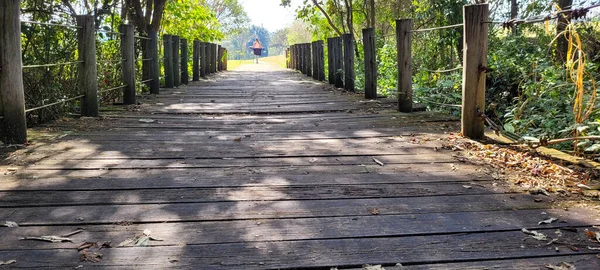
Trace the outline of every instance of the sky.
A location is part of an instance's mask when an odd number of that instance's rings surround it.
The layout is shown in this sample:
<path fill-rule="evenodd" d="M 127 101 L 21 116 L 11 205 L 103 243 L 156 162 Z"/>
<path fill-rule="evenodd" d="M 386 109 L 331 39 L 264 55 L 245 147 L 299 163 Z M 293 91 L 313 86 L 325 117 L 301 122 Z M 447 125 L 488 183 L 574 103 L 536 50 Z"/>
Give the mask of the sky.
<path fill-rule="evenodd" d="M 295 15 L 295 10 L 298 5 L 301 4 L 302 0 L 292 0 L 292 7 L 285 8 L 280 6 L 281 0 L 240 0 L 240 2 L 243 6 L 250 19 L 252 24 L 265 27 L 270 33 L 290 25 L 294 21 Z"/>

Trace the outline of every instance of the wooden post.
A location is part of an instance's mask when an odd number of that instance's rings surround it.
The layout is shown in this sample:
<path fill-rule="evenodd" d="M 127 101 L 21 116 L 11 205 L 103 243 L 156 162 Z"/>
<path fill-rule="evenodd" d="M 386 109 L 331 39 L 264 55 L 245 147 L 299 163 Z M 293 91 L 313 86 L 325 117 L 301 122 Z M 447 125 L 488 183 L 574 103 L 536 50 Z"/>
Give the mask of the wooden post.
<path fill-rule="evenodd" d="M 296 60 L 296 70 L 302 72 L 302 57 L 301 46 L 300 44 L 296 44 L 296 55 L 297 53 Z"/>
<path fill-rule="evenodd" d="M 173 43 L 172 49 L 173 73 L 174 85 L 175 87 L 179 87 L 181 83 L 181 79 L 180 60 L 180 51 L 179 53 L 180 45 L 180 37 L 176 35 L 172 36 L 172 45 Z"/>
<path fill-rule="evenodd" d="M 153 59 L 149 61 L 151 62 L 150 70 L 150 78 L 148 78 L 153 80 L 148 83 L 150 90 L 150 94 L 159 94 L 160 88 L 160 64 L 158 52 L 158 36 L 156 31 L 152 27 L 148 27 L 148 36 L 151 40 L 148 40 L 147 46 L 149 46 L 149 57 Z"/>
<path fill-rule="evenodd" d="M 198 81 L 200 76 L 200 61 L 199 63 L 200 57 L 200 50 L 199 52 L 200 43 L 198 40 L 194 40 L 193 43 L 193 66 L 192 68 L 193 72 L 193 76 L 192 80 L 194 81 Z"/>
<path fill-rule="evenodd" d="M 164 56 L 164 60 L 165 82 L 165 87 L 168 88 L 173 88 L 174 86 L 173 56 L 172 55 L 173 52 L 172 47 L 172 35 L 168 35 L 167 34 L 163 35 L 163 41 L 164 51 L 163 49 Z"/>
<path fill-rule="evenodd" d="M 224 52 L 223 65 L 223 70 L 228 70 L 227 66 L 228 58 L 229 57 L 227 48 L 224 48 Z"/>
<path fill-rule="evenodd" d="M 318 73 L 317 80 L 321 81 L 325 81 L 324 59 L 324 44 L 323 40 L 319 40 L 318 42 L 317 40 L 317 59 Z"/>
<path fill-rule="evenodd" d="M 402 112 L 412 112 L 413 101 L 412 78 L 411 65 L 412 67 L 412 31 L 413 21 L 409 19 L 396 20 L 397 59 L 398 80 L 397 84 L 398 92 L 398 110 Z"/>
<path fill-rule="evenodd" d="M 306 75 L 311 78 L 313 70 L 312 67 L 312 56 L 311 43 L 307 43 L 305 44 L 306 62 Z"/>
<path fill-rule="evenodd" d="M 79 27 L 77 32 L 78 40 L 78 51 L 79 61 L 81 61 L 78 66 L 78 87 L 84 96 L 82 100 L 81 109 L 82 116 L 93 117 L 99 117 L 98 96 L 96 54 L 96 38 L 94 18 L 92 15 L 79 15 L 75 17 Z"/>
<path fill-rule="evenodd" d="M 212 46 L 212 61 L 211 63 L 213 67 L 213 73 L 219 72 L 218 71 L 217 61 L 218 57 L 218 45 L 215 43 L 213 43 Z"/>
<path fill-rule="evenodd" d="M 305 48 L 305 44 L 299 44 L 300 60 L 300 70 L 302 74 L 306 74 L 306 61 Z"/>
<path fill-rule="evenodd" d="M 311 43 L 311 50 L 312 68 L 312 78 L 316 80 L 318 80 L 318 71 L 319 73 L 317 61 L 318 59 L 316 46 L 318 42 L 314 41 L 312 42 Z"/>
<path fill-rule="evenodd" d="M 343 34 L 342 37 L 344 54 L 343 52 L 344 66 L 344 89 L 354 92 L 355 90 L 355 80 L 354 57 L 354 42 L 352 34 Z"/>
<path fill-rule="evenodd" d="M 298 70 L 298 55 L 297 44 L 294 44 L 293 46 L 294 62 L 293 68 L 294 70 Z"/>
<path fill-rule="evenodd" d="M 285 52 L 286 62 L 286 68 L 289 68 L 289 48 L 286 48 Z"/>
<path fill-rule="evenodd" d="M 188 47 L 187 39 L 181 39 L 181 84 L 183 84 L 187 85 L 189 82 L 189 77 L 188 62 L 189 58 Z"/>
<path fill-rule="evenodd" d="M 20 11 L 20 0 L 2 0 L 0 3 L 0 117 L 0 140 L 6 144 L 23 144 L 27 143 L 27 129 L 25 111 L 24 87 L 22 73 L 21 34 Z"/>
<path fill-rule="evenodd" d="M 209 54 L 208 59 L 209 69 L 209 73 L 214 73 L 214 56 L 213 43 L 209 43 L 208 45 L 209 49 L 208 48 Z"/>
<path fill-rule="evenodd" d="M 377 99 L 377 67 L 376 58 L 375 35 L 375 29 L 373 28 L 362 29 L 363 35 L 364 54 L 365 76 L 365 98 L 370 99 Z"/>
<path fill-rule="evenodd" d="M 221 45 L 218 45 L 217 53 L 218 51 L 217 58 L 217 67 L 218 71 L 222 71 L 223 70 L 222 61 L 223 53 L 222 49 L 223 49 Z"/>
<path fill-rule="evenodd" d="M 122 33 L 120 40 L 121 48 L 122 70 L 122 84 L 127 86 L 123 90 L 123 104 L 127 105 L 136 104 L 135 70 L 135 50 L 134 27 L 133 25 L 123 24 L 119 26 L 119 32 Z"/>
<path fill-rule="evenodd" d="M 463 10 L 464 21 L 463 74 L 462 93 L 463 97 L 462 102 L 462 134 L 467 137 L 474 139 L 479 139 L 484 137 L 484 120 L 480 115 L 485 112 L 485 97 L 486 77 L 485 72 L 488 37 L 488 25 L 484 22 L 488 20 L 489 14 L 488 4 L 466 5 Z"/>
<path fill-rule="evenodd" d="M 206 43 L 204 42 L 200 42 L 199 53 L 200 51 L 200 76 L 203 78 L 205 78 L 207 74 L 207 67 L 208 69 L 207 62 L 208 64 L 207 57 L 207 52 Z"/>
<path fill-rule="evenodd" d="M 333 38 L 328 38 L 327 41 L 327 45 L 328 53 L 327 57 L 328 65 L 328 83 L 330 84 L 334 84 L 335 82 L 334 78 L 335 70 L 334 53 L 333 42 Z"/>
<path fill-rule="evenodd" d="M 344 66 L 343 56 L 342 43 L 342 38 L 337 36 L 334 40 L 333 45 L 335 53 L 334 57 L 335 67 L 335 75 L 334 73 L 335 81 L 335 87 L 342 88 L 344 87 L 344 80 L 343 76 Z"/>

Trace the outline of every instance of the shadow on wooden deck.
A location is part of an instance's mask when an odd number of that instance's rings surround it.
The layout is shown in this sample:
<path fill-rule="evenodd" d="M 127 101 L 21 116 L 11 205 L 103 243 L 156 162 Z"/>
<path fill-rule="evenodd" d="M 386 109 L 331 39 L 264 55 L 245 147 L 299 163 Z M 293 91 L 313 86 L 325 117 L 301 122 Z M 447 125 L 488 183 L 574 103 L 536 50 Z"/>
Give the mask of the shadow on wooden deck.
<path fill-rule="evenodd" d="M 550 263 L 571 262 L 579 269 L 596 269 L 600 266 L 582 230 L 598 222 L 596 213 L 583 209 L 553 209 L 550 201 L 535 202 L 534 196 L 511 192 L 502 181 L 495 179 L 492 170 L 461 162 L 440 146 L 458 124 L 447 117 L 429 113 L 402 114 L 394 111 L 395 104 L 385 101 L 364 101 L 359 96 L 342 92 L 293 72 L 256 65 L 260 71 L 245 67 L 176 89 L 164 89 L 159 96 L 145 96 L 143 105 L 112 113 L 104 119 L 90 119 L 59 123 L 58 128 L 72 132 L 51 142 L 35 144 L 22 151 L 17 171 L 0 181 L 0 220 L 18 222 L 20 228 L 1 228 L 0 260 L 18 260 L 9 267 L 34 267 L 71 268 L 79 265 L 110 268 L 259 269 L 358 267 L 364 264 L 402 265 L 417 269 L 471 269 L 490 268 L 539 269 Z M 94 251 L 104 254 L 99 262 L 81 262 L 77 249 L 83 242 L 111 242 L 112 247 Z M 62 235 L 80 228 L 84 230 L 70 237 L 74 243 L 53 243 L 19 240 L 23 236 Z M 115 247 L 121 242 L 141 235 L 146 228 L 163 241 L 149 241 L 144 247 Z M 548 235 L 547 241 L 536 240 L 521 232 L 522 227 Z M 537 224 L 550 217 L 558 218 L 560 222 Z M 547 245 L 553 237 L 561 243 Z"/>

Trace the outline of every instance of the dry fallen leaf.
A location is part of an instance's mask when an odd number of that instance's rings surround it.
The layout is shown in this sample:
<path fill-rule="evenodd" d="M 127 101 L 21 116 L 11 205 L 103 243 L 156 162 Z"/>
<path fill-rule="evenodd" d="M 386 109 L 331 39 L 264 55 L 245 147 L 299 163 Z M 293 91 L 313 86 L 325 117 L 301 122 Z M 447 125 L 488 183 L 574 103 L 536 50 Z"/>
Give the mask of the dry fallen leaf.
<path fill-rule="evenodd" d="M 381 166 L 384 166 L 384 163 L 379 160 L 375 158 L 372 158 L 372 160 L 376 163 Z"/>
<path fill-rule="evenodd" d="M 533 238 L 537 240 L 544 241 L 548 240 L 547 236 L 543 234 L 536 231 L 530 231 L 524 228 L 522 228 L 521 231 L 526 234 L 531 236 Z"/>
<path fill-rule="evenodd" d="M 554 270 L 576 270 L 576 267 L 573 265 L 569 263 L 565 262 L 561 262 L 560 264 L 556 265 L 552 265 L 550 264 L 546 265 L 546 268 Z"/>
<path fill-rule="evenodd" d="M 600 247 L 592 247 L 588 246 L 587 249 L 592 250 L 600 250 Z"/>
<path fill-rule="evenodd" d="M 15 259 L 11 260 L 5 261 L 0 261 L 0 266 L 3 265 L 8 265 L 12 264 L 17 263 L 17 260 L 13 260 Z"/>
<path fill-rule="evenodd" d="M 538 221 L 538 225 L 545 224 L 550 224 L 556 221 L 558 221 L 558 219 L 556 218 L 552 218 L 552 217 L 545 220 L 543 220 L 539 222 Z"/>
<path fill-rule="evenodd" d="M 241 142 L 242 138 L 240 137 L 236 138 L 235 137 L 234 141 L 239 142 Z"/>
<path fill-rule="evenodd" d="M 69 238 L 51 235 L 49 236 L 42 236 L 36 237 L 38 236 L 30 237 L 25 237 L 19 239 L 21 240 L 34 240 L 50 242 L 54 243 L 69 242 L 73 242 L 73 240 Z"/>
<path fill-rule="evenodd" d="M 151 119 L 147 119 L 141 118 L 143 119 L 139 119 L 138 121 L 144 123 L 153 123 L 157 120 Z"/>
<path fill-rule="evenodd" d="M 5 221 L 5 225 L 4 223 L 3 226 L 8 227 L 14 228 L 15 227 L 19 227 L 17 223 L 12 221 Z"/>
<path fill-rule="evenodd" d="M 370 265 L 366 264 L 368 265 L 364 265 L 363 268 L 365 270 L 386 270 L 380 265 Z"/>
<path fill-rule="evenodd" d="M 80 251 L 79 256 L 80 254 L 80 261 L 85 262 L 83 261 L 92 262 L 99 262 L 102 258 L 103 255 L 101 253 L 97 252 L 91 252 L 86 249 L 87 250 L 84 250 Z"/>
<path fill-rule="evenodd" d="M 466 189 L 472 189 L 472 186 L 468 185 L 464 185 L 462 186 Z"/>
<path fill-rule="evenodd" d="M 590 239 L 595 240 L 598 242 L 600 242 L 600 233 L 592 231 L 586 230 L 585 233 Z"/>
<path fill-rule="evenodd" d="M 377 208 L 369 208 L 369 212 L 374 215 L 378 215 L 379 213 L 379 209 Z"/>

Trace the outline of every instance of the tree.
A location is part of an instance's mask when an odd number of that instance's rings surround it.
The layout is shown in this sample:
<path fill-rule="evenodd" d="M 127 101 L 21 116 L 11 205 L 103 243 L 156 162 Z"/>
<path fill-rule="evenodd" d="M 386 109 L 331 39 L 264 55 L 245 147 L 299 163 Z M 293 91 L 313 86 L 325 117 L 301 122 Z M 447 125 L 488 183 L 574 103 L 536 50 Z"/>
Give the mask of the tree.
<path fill-rule="evenodd" d="M 189 40 L 195 40 L 210 41 L 221 40 L 224 36 L 221 30 L 221 26 L 216 16 L 216 13 L 207 6 L 196 0 L 179 0 L 177 1 L 169 1 L 165 8 L 165 13 L 161 32 L 176 35 Z"/>
<path fill-rule="evenodd" d="M 240 33 L 245 30 L 246 24 L 250 21 L 243 7 L 238 0 L 205 0 L 206 4 L 211 9 L 215 12 L 216 19 L 218 20 L 221 26 L 221 31 L 227 36 L 232 36 Z"/>

